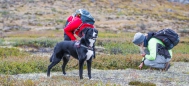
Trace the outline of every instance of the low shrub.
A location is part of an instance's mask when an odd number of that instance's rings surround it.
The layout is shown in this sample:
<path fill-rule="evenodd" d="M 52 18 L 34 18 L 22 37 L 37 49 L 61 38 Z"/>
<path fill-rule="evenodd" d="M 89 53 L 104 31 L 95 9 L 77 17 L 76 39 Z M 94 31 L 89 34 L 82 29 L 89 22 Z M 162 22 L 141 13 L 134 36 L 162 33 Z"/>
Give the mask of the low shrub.
<path fill-rule="evenodd" d="M 18 48 L 10 48 L 4 47 L 6 48 L 0 48 L 0 59 L 5 58 L 12 56 L 24 56 L 28 54 L 29 53 L 24 52 L 26 53 L 21 52 Z"/>
<path fill-rule="evenodd" d="M 13 57 L 5 58 L 0 61 L 0 73 L 5 74 L 14 74 L 27 73 L 46 72 L 47 70 L 48 65 L 50 64 L 49 59 L 48 57 L 46 57 L 26 56 L 21 58 L 19 57 Z M 92 63 L 92 67 L 96 69 L 120 69 L 133 68 L 137 69 L 141 61 L 141 57 L 140 57 L 137 55 L 126 55 L 128 56 L 120 55 L 97 55 L 96 59 L 94 59 Z M 66 67 L 66 70 L 78 69 L 78 60 L 71 58 Z M 62 60 L 60 63 L 53 67 L 51 71 L 62 71 L 61 67 L 62 65 Z M 88 68 L 87 67 L 86 62 L 84 65 L 84 69 Z M 146 68 L 145 66 L 144 68 Z"/>
<path fill-rule="evenodd" d="M 51 38 L 40 38 L 36 39 L 28 39 L 14 40 L 15 43 L 13 43 L 13 46 L 17 47 L 20 46 L 25 46 L 38 48 L 41 47 L 54 47 L 55 45 L 59 40 L 58 40 Z"/>
<path fill-rule="evenodd" d="M 46 72 L 47 68 L 47 65 L 45 61 L 41 60 L 37 61 L 32 59 L 29 60 L 31 61 L 22 61 L 24 62 L 16 61 L 0 61 L 0 73 L 5 74 L 16 74 L 27 73 L 42 72 Z"/>
<path fill-rule="evenodd" d="M 142 57 L 138 55 L 134 55 L 130 54 L 131 55 L 97 55 L 96 59 L 93 60 L 92 67 L 94 67 L 96 69 L 120 69 L 133 68 L 137 69 L 139 64 L 141 63 L 141 61 Z M 146 68 L 148 67 L 143 67 Z"/>

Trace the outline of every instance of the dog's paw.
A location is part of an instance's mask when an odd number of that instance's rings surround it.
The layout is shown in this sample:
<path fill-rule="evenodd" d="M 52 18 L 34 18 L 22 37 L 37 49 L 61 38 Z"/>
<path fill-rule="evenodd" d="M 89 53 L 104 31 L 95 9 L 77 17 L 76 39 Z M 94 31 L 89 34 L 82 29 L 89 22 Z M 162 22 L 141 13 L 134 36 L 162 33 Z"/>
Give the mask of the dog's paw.
<path fill-rule="evenodd" d="M 47 78 L 51 78 L 51 76 L 47 76 Z"/>
<path fill-rule="evenodd" d="M 90 78 L 89 80 L 96 80 L 94 78 Z"/>
<path fill-rule="evenodd" d="M 67 74 L 63 74 L 63 76 L 67 76 Z"/>

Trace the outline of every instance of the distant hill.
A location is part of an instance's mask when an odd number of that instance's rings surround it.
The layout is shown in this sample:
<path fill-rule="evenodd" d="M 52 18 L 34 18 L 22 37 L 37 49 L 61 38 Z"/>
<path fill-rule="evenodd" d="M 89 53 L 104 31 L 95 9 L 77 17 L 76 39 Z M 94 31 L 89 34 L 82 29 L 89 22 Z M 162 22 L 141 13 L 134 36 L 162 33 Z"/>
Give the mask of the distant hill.
<path fill-rule="evenodd" d="M 0 31 L 3 32 L 22 30 L 53 30 L 58 29 L 62 30 L 66 20 L 68 16 L 74 13 L 76 9 L 82 8 L 87 9 L 92 15 L 96 20 L 95 24 L 96 28 L 101 31 L 124 32 L 129 32 L 144 31 L 142 32 L 151 31 L 155 31 L 164 28 L 171 28 L 177 31 L 177 30 L 182 29 L 189 28 L 189 4 L 172 3 L 165 0 L 108 0 L 100 0 L 102 1 L 94 0 L 0 0 Z M 188 0 L 168 0 L 171 1 L 177 1 L 187 3 Z"/>

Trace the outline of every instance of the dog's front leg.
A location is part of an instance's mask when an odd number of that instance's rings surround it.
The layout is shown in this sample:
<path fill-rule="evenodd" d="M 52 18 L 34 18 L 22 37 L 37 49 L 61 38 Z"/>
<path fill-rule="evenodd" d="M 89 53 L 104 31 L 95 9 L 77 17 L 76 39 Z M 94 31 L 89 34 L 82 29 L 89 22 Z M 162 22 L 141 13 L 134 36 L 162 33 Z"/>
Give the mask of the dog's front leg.
<path fill-rule="evenodd" d="M 80 60 L 79 61 L 79 73 L 80 79 L 83 79 L 83 69 L 84 61 L 86 60 L 82 59 Z"/>
<path fill-rule="evenodd" d="M 93 56 L 95 60 L 96 57 L 95 46 L 94 44 L 93 49 Z"/>
<path fill-rule="evenodd" d="M 90 80 L 91 78 L 91 70 L 92 58 L 88 60 L 87 59 L 87 64 L 88 76 Z"/>

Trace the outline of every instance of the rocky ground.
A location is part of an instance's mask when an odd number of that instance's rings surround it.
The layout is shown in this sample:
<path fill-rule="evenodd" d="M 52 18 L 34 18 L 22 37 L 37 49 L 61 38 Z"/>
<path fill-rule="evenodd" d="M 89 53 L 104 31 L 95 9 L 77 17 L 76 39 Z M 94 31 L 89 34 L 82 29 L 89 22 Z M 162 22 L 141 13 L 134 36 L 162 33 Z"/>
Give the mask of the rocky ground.
<path fill-rule="evenodd" d="M 189 77 L 189 63 L 179 62 L 171 62 L 172 66 L 170 68 L 167 72 L 162 72 L 164 71 L 146 69 L 146 70 L 129 69 L 121 70 L 104 70 L 92 69 L 92 79 L 90 80 L 96 80 L 101 81 L 104 83 L 113 83 L 118 84 L 122 86 L 127 86 L 130 81 L 136 81 L 147 82 L 151 82 L 156 84 L 156 86 L 188 86 L 189 82 L 188 83 Z M 31 74 L 23 74 L 13 75 L 11 76 L 17 79 L 25 79 L 23 80 L 29 79 L 34 80 L 38 80 L 47 78 L 46 75 L 46 73 L 35 73 Z M 62 76 L 62 73 L 60 72 L 55 72 L 51 73 L 51 76 L 61 76 L 64 77 L 73 76 L 76 78 L 78 78 L 78 70 L 74 70 L 70 71 L 67 71 L 67 75 L 66 76 Z M 87 70 L 84 70 L 84 78 L 88 78 L 87 75 Z M 61 81 L 55 84 L 60 84 L 64 82 L 64 80 Z M 45 85 L 42 81 L 40 84 Z M 48 85 L 47 83 L 46 85 Z"/>

